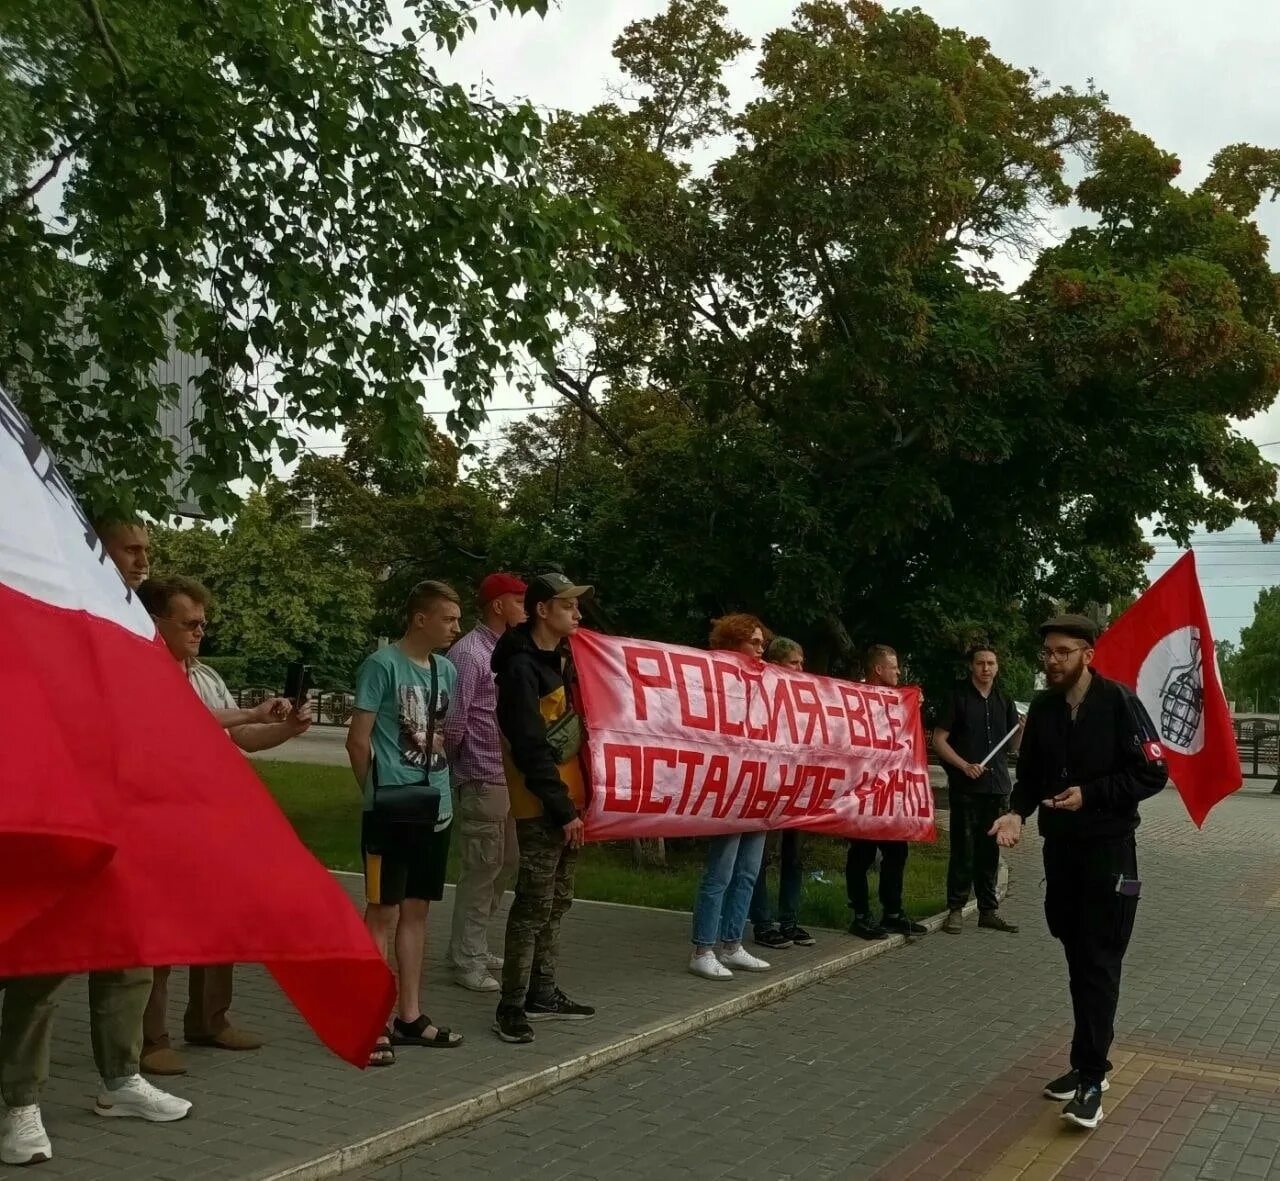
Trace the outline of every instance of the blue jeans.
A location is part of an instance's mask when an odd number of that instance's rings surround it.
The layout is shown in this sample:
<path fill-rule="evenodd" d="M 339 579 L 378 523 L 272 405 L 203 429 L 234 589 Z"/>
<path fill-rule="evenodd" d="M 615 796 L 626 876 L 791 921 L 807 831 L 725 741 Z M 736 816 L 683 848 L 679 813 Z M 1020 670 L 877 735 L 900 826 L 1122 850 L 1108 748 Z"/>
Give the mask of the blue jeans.
<path fill-rule="evenodd" d="M 792 827 L 778 833 L 779 858 L 779 884 L 778 909 L 775 917 L 770 904 L 767 869 L 770 859 L 766 857 L 759 872 L 750 907 L 750 919 L 757 934 L 776 929 L 789 930 L 797 926 L 802 887 L 802 873 L 800 857 L 800 832 Z"/>
<path fill-rule="evenodd" d="M 703 874 L 699 885 L 694 908 L 692 942 L 698 946 L 712 946 L 719 942 L 734 944 L 741 940 L 762 859 L 766 834 L 762 831 L 716 837 L 710 840 Z"/>

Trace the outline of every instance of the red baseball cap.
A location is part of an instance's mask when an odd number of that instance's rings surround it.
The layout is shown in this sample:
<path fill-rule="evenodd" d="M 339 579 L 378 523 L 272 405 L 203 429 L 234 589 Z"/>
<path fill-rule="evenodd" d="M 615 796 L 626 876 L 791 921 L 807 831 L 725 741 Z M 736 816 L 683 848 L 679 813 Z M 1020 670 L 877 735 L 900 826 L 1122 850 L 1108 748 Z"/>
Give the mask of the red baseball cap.
<path fill-rule="evenodd" d="M 482 604 L 487 604 L 502 596 L 508 594 L 520 596 L 522 600 L 527 590 L 526 583 L 511 573 L 498 572 L 486 576 L 479 586 L 479 599 Z"/>

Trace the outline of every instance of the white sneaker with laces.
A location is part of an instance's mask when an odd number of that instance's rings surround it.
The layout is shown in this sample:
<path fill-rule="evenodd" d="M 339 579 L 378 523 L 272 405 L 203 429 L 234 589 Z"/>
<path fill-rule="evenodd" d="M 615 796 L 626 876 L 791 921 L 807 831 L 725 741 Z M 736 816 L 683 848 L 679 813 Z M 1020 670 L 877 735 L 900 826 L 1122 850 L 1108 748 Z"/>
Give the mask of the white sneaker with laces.
<path fill-rule="evenodd" d="M 0 1161 L 7 1165 L 25 1165 L 46 1162 L 53 1158 L 51 1144 L 43 1125 L 40 1109 L 37 1105 L 10 1108 L 0 1122 Z"/>
<path fill-rule="evenodd" d="M 770 969 L 770 963 L 751 954 L 740 944 L 733 952 L 721 952 L 719 956 L 720 963 L 728 968 L 754 972 L 762 972 Z"/>
<path fill-rule="evenodd" d="M 111 1091 L 105 1084 L 100 1089 L 94 1111 L 103 1117 L 138 1118 L 153 1122 L 171 1122 L 183 1119 L 189 1114 L 192 1106 L 191 1102 L 162 1091 L 138 1075 L 128 1078 L 120 1088 Z"/>
<path fill-rule="evenodd" d="M 500 983 L 485 970 L 467 972 L 460 972 L 455 974 L 455 983 L 462 987 L 475 992 L 495 992 L 501 989 Z"/>
<path fill-rule="evenodd" d="M 502 970 L 504 961 L 502 957 L 491 954 L 486 956 L 486 967 L 491 972 L 499 972 Z"/>
<path fill-rule="evenodd" d="M 695 952 L 691 957 L 689 964 L 689 971 L 693 974 L 712 980 L 725 980 L 733 978 L 733 973 L 721 964 L 714 953 L 699 954 Z"/>

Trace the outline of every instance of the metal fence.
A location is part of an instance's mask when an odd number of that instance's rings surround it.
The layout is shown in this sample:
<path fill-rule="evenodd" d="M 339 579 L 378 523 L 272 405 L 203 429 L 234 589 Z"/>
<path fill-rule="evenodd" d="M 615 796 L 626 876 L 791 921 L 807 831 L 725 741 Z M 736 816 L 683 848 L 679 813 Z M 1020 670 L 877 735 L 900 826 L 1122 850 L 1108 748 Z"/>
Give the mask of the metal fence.
<path fill-rule="evenodd" d="M 354 709 L 354 694 L 348 691 L 313 691 L 309 695 L 314 708 L 317 724 L 344 727 L 349 723 Z M 278 690 L 259 687 L 251 687 L 233 691 L 232 695 L 240 708 L 252 708 L 271 697 L 280 694 Z"/>
<path fill-rule="evenodd" d="M 1233 724 L 1244 778 L 1273 780 L 1273 794 L 1280 794 L 1280 724 L 1271 720 L 1245 718 L 1233 720 Z"/>

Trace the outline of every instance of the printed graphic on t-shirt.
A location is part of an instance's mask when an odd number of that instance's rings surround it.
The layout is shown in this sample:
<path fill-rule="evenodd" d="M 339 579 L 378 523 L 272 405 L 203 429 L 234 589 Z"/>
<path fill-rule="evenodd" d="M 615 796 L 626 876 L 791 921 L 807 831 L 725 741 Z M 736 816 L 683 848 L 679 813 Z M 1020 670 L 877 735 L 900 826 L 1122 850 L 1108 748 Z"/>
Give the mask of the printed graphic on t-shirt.
<path fill-rule="evenodd" d="M 400 750 L 402 765 L 427 769 L 429 773 L 447 770 L 447 759 L 442 751 L 434 752 L 428 749 L 429 691 L 426 687 L 417 685 L 401 685 L 399 689 L 399 711 Z M 448 692 L 442 688 L 437 695 L 435 717 L 435 732 L 440 735 L 443 720 L 447 712 L 449 701 Z"/>

